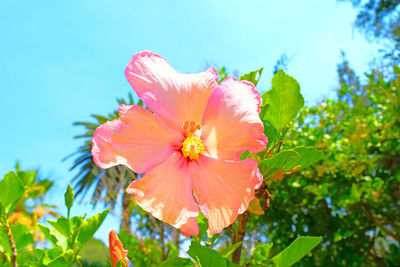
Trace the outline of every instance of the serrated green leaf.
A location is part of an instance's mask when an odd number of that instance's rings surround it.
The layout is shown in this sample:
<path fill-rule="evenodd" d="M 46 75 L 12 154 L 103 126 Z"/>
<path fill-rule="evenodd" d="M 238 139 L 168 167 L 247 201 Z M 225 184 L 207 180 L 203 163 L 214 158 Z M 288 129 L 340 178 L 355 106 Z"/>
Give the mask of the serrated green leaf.
<path fill-rule="evenodd" d="M 24 192 L 24 188 L 22 185 L 20 178 L 12 171 L 8 173 L 4 176 L 4 177 L 0 182 L 1 193 L 0 196 L 0 202 L 5 208 L 7 212 L 13 208 L 16 203 L 22 196 Z"/>
<path fill-rule="evenodd" d="M 279 170 L 284 169 L 285 169 L 288 164 L 294 159 L 300 155 L 295 151 L 293 150 L 284 150 L 286 151 L 281 151 L 281 152 L 274 156 L 259 162 L 259 168 L 264 177 L 264 179 L 268 179 L 274 176 Z"/>
<path fill-rule="evenodd" d="M 58 243 L 58 241 L 57 237 L 52 234 L 49 228 L 49 227 L 46 226 L 41 224 L 38 224 L 38 226 L 40 230 L 44 235 L 47 240 L 51 242 L 54 246 L 58 246 L 57 241 Z"/>
<path fill-rule="evenodd" d="M 262 95 L 263 101 L 265 103 L 269 103 L 270 105 L 264 117 L 260 118 L 270 124 L 280 133 L 281 133 L 288 123 L 294 119 L 300 110 L 304 105 L 304 99 L 300 92 L 300 87 L 296 80 L 290 76 L 286 74 L 283 70 L 279 70 L 275 75 L 272 80 L 272 89 L 268 91 Z"/>
<path fill-rule="evenodd" d="M 192 260 L 191 260 L 187 258 L 182 258 L 179 257 L 175 258 L 169 259 L 163 262 L 158 266 L 163 267 L 191 267 L 195 266 L 195 265 Z"/>
<path fill-rule="evenodd" d="M 324 153 L 312 147 L 301 147 L 293 149 L 299 154 L 299 155 L 300 156 L 294 159 L 286 165 L 285 170 L 289 171 L 296 167 L 296 171 L 300 170 L 311 165 L 324 158 Z"/>
<path fill-rule="evenodd" d="M 33 241 L 33 236 L 28 227 L 18 222 L 10 226 L 11 230 L 11 231 L 15 245 L 16 250 L 19 251 L 23 249 L 29 244 Z"/>
<path fill-rule="evenodd" d="M 188 251 L 187 253 L 198 263 L 200 267 L 216 266 L 225 267 L 227 266 L 225 259 L 219 254 L 215 251 L 209 248 L 200 245 L 199 243 L 192 241 Z"/>
<path fill-rule="evenodd" d="M 74 193 L 72 188 L 70 184 L 69 184 L 64 196 L 65 202 L 66 207 L 69 209 L 72 207 L 74 198 Z"/>
<path fill-rule="evenodd" d="M 286 267 L 291 266 L 298 261 L 307 254 L 322 241 L 322 237 L 302 236 L 304 237 L 299 237 L 295 240 L 286 248 L 277 255 L 272 258 L 272 261 L 279 267 Z"/>
<path fill-rule="evenodd" d="M 243 242 L 238 242 L 234 244 L 225 248 L 224 248 L 221 250 L 219 252 L 220 255 L 225 258 L 229 258 L 233 253 L 242 243 Z"/>
<path fill-rule="evenodd" d="M 264 68 L 261 68 L 259 69 L 243 75 L 238 79 L 241 80 L 246 80 L 252 82 L 256 87 L 260 79 L 263 69 Z"/>
<path fill-rule="evenodd" d="M 101 225 L 110 210 L 110 208 L 89 218 L 84 221 L 83 222 L 77 237 L 78 247 L 79 248 L 83 247 L 84 244 L 94 235 L 97 230 Z"/>

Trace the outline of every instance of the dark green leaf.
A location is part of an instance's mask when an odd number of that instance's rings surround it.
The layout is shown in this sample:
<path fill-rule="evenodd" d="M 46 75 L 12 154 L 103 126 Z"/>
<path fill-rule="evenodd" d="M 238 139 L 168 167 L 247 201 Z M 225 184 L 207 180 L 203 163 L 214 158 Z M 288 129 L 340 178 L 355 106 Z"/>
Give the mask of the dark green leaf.
<path fill-rule="evenodd" d="M 225 259 L 219 254 L 215 251 L 209 248 L 202 246 L 198 243 L 192 241 L 192 242 L 187 253 L 198 263 L 200 267 L 216 266 L 221 267 L 226 267 L 227 265 Z"/>
<path fill-rule="evenodd" d="M 190 267 L 195 266 L 195 265 L 192 260 L 191 260 L 187 258 L 180 258 L 179 257 L 175 258 L 169 259 L 163 262 L 158 266 L 163 267 Z"/>
<path fill-rule="evenodd" d="M 296 80 L 290 76 L 286 74 L 283 70 L 279 70 L 273 78 L 272 81 L 273 88 L 262 95 L 263 101 L 265 103 L 269 103 L 270 105 L 264 117 L 260 119 L 264 120 L 276 128 L 279 133 L 281 133 L 286 125 L 295 118 L 297 114 L 304 105 L 304 99 L 300 92 L 300 87 Z"/>
<path fill-rule="evenodd" d="M 259 162 L 259 166 L 260 170 L 264 177 L 264 179 L 268 179 L 275 175 L 279 170 L 284 169 L 285 169 L 288 164 L 294 159 L 300 155 L 295 151 L 293 150 L 284 150 L 286 151 L 281 151 L 281 152 L 274 156 Z"/>
<path fill-rule="evenodd" d="M 306 167 L 315 163 L 320 160 L 324 157 L 324 153 L 312 147 L 301 147 L 293 149 L 300 155 L 296 158 L 287 164 L 285 168 L 286 172 L 291 170 L 295 167 L 300 166 L 295 171 L 300 170 Z"/>
<path fill-rule="evenodd" d="M 220 255 L 225 258 L 229 258 L 233 253 L 242 243 L 243 242 L 238 242 L 221 250 L 219 252 Z"/>
<path fill-rule="evenodd" d="M 272 258 L 272 261 L 279 267 L 285 267 L 290 266 L 298 261 L 312 250 L 316 246 L 322 241 L 322 237 L 302 236 L 304 237 L 299 237 L 295 240 L 286 248 L 277 255 Z"/>

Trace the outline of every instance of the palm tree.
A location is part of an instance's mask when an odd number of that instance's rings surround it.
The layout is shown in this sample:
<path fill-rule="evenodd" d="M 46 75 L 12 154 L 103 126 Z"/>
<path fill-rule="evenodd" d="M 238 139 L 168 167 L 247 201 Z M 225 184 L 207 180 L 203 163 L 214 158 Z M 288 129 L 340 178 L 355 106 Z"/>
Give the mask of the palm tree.
<path fill-rule="evenodd" d="M 72 181 L 77 196 L 86 196 L 92 187 L 94 187 L 93 193 L 89 196 L 93 205 L 102 202 L 107 206 L 116 207 L 117 200 L 122 192 L 122 206 L 121 229 L 129 233 L 141 243 L 139 236 L 160 240 L 161 257 L 164 261 L 168 256 L 171 246 L 163 241 L 171 239 L 178 250 L 180 245 L 180 236 L 179 231 L 155 218 L 150 214 L 144 211 L 133 201 L 131 196 L 124 191 L 128 184 L 133 180 L 141 176 L 125 166 L 120 165 L 104 170 L 100 168 L 94 163 L 91 152 L 92 145 L 91 140 L 94 133 L 95 129 L 105 122 L 119 118 L 119 115 L 117 110 L 106 116 L 90 115 L 97 121 L 93 122 L 75 122 L 74 125 L 79 126 L 84 126 L 85 132 L 81 135 L 75 136 L 76 139 L 84 140 L 84 143 L 79 147 L 77 151 L 67 157 L 75 156 L 73 164 L 69 171 L 78 170 L 78 173 L 73 177 Z M 135 105 L 134 97 L 129 93 L 127 102 L 123 99 L 117 99 L 118 104 Z M 132 233 L 131 222 L 131 216 L 135 221 L 135 233 Z M 135 104 L 143 107 L 143 102 L 140 100 Z"/>
<path fill-rule="evenodd" d="M 75 136 L 76 139 L 84 140 L 84 142 L 77 151 L 67 157 L 76 156 L 70 171 L 78 169 L 78 173 L 73 177 L 72 181 L 77 196 L 87 196 L 90 189 L 94 187 L 94 190 L 90 197 L 91 203 L 95 206 L 98 202 L 102 202 L 107 206 L 111 206 L 113 210 L 122 192 L 122 210 L 121 227 L 131 233 L 131 227 L 129 207 L 131 202 L 128 194 L 126 194 L 124 188 L 126 188 L 132 180 L 136 179 L 137 174 L 125 166 L 117 166 L 104 170 L 100 168 L 94 163 L 91 152 L 92 143 L 91 139 L 94 133 L 95 129 L 105 122 L 118 118 L 118 111 L 116 110 L 106 116 L 94 115 L 90 115 L 97 121 L 93 122 L 76 122 L 72 125 L 79 126 L 84 126 L 85 132 L 81 135 Z M 132 94 L 129 94 L 127 102 L 123 99 L 117 99 L 118 104 L 136 105 Z M 142 106 L 142 100 L 136 104 Z"/>

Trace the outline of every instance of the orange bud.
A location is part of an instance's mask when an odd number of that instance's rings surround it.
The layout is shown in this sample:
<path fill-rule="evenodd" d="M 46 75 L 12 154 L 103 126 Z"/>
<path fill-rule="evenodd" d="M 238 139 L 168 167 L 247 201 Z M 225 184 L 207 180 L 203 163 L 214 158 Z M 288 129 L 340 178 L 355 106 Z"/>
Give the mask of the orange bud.
<path fill-rule="evenodd" d="M 115 231 L 111 230 L 109 234 L 109 247 L 111 262 L 113 267 L 115 267 L 117 263 L 121 260 L 122 260 L 122 265 L 120 266 L 125 266 L 127 267 L 129 264 L 129 259 L 127 258 L 128 250 L 124 249 L 122 244 Z"/>

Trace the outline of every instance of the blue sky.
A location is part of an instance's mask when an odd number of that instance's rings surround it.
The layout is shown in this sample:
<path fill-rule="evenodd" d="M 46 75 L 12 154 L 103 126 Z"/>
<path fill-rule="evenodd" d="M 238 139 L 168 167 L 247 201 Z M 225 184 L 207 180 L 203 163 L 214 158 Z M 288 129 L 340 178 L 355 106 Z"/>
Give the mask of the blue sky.
<path fill-rule="evenodd" d="M 13 168 L 16 160 L 20 160 L 23 169 L 39 167 L 44 176 L 55 181 L 56 185 L 46 202 L 63 206 L 63 193 L 74 174 L 68 171 L 72 161 L 61 162 L 63 158 L 76 150 L 80 143 L 72 138 L 83 130 L 72 126 L 73 121 L 89 120 L 90 114 L 106 114 L 117 109 L 116 98 L 123 97 L 132 91 L 124 76 L 124 68 L 133 54 L 144 49 L 154 51 L 162 55 L 179 71 L 189 73 L 201 71 L 209 64 L 217 68 L 224 66 L 243 74 L 264 66 L 264 73 L 258 87 L 263 91 L 269 88 L 273 66 L 283 52 L 292 57 L 288 72 L 298 80 L 307 105 L 311 105 L 326 96 L 332 96 L 332 90 L 337 86 L 336 65 L 340 60 L 340 50 L 345 51 L 352 66 L 360 75 L 369 69 L 368 64 L 378 49 L 376 45 L 370 44 L 351 27 L 357 12 L 347 3 L 338 3 L 333 0 L 279 1 L 257 0 L 241 1 L 237 0 L 223 1 L 208 0 L 198 1 L 106 1 L 102 0 L 60 1 L 1 0 L 0 5 L 0 82 L 0 117 L 2 124 L 0 134 L 0 176 Z M 118 225 L 116 217 L 110 216 L 95 237 L 106 240 L 110 229 Z M 95 214 L 90 205 L 83 203 L 73 209 L 72 214 Z"/>

